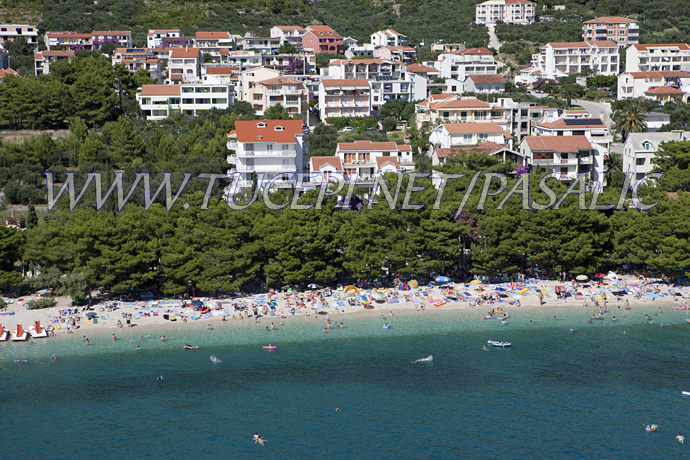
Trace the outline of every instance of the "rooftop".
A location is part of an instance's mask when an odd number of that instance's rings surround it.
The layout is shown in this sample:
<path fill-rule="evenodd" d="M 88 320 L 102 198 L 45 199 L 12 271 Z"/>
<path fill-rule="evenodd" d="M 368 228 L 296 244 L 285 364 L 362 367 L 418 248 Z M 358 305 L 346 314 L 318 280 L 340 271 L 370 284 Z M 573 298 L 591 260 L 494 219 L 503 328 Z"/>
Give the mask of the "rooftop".
<path fill-rule="evenodd" d="M 151 85 L 143 85 L 141 93 L 142 96 L 170 96 L 181 95 L 181 85 L 161 85 L 153 84 Z"/>
<path fill-rule="evenodd" d="M 296 143 L 296 136 L 303 134 L 304 121 L 300 120 L 272 120 L 262 119 L 260 120 L 239 120 L 235 122 L 235 130 L 228 133 L 229 137 L 233 136 L 237 138 L 238 142 L 263 142 L 282 143 L 286 144 L 291 143 Z"/>
<path fill-rule="evenodd" d="M 451 134 L 478 133 L 502 133 L 505 131 L 498 124 L 494 123 L 451 123 L 443 125 L 447 131 Z"/>
<path fill-rule="evenodd" d="M 532 151 L 544 151 L 562 153 L 567 153 L 576 152 L 582 150 L 592 150 L 592 146 L 586 136 L 582 135 L 576 135 L 574 136 L 528 136 L 523 138 Z"/>
<path fill-rule="evenodd" d="M 367 140 L 360 140 L 352 142 L 342 142 L 337 144 L 337 151 L 354 151 L 358 152 L 385 151 L 411 151 L 411 146 L 406 144 L 397 144 L 394 142 L 374 142 Z"/>

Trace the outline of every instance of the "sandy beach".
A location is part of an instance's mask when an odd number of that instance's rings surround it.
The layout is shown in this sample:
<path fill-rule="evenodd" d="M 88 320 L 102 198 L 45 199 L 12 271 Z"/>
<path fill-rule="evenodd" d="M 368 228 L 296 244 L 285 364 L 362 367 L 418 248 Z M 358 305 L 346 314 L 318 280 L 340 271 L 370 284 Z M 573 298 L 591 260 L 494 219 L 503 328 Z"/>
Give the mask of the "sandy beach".
<path fill-rule="evenodd" d="M 285 322 L 331 320 L 333 328 L 346 318 L 377 317 L 414 312 L 449 311 L 469 311 L 481 313 L 485 319 L 504 320 L 517 313 L 535 309 L 559 311 L 581 310 L 594 318 L 607 311 L 614 315 L 617 310 L 658 307 L 685 309 L 690 298 L 690 287 L 674 288 L 668 285 L 629 276 L 612 277 L 596 282 L 563 282 L 552 280 L 528 280 L 524 283 L 485 284 L 477 281 L 469 283 L 448 283 L 441 286 L 409 287 L 406 283 L 404 289 L 355 290 L 350 287 L 333 290 L 314 290 L 302 292 L 285 292 L 267 293 L 235 298 L 199 298 L 191 305 L 192 300 L 162 299 L 134 302 L 109 302 L 93 305 L 91 310 L 71 308 L 69 298 L 58 298 L 58 304 L 53 308 L 41 310 L 29 310 L 26 304 L 36 296 L 28 296 L 14 301 L 0 316 L 0 324 L 11 333 L 20 323 L 26 331 L 38 321 L 55 337 L 72 334 L 123 333 L 131 329 L 135 333 L 148 333 L 186 328 L 203 330 L 211 325 L 276 327 Z"/>

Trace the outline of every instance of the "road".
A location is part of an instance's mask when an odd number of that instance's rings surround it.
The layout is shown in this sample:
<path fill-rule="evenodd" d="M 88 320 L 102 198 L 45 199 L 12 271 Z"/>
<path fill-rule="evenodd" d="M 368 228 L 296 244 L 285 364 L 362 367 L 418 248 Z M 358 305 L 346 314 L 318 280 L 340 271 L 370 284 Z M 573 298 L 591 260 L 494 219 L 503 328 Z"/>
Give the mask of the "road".
<path fill-rule="evenodd" d="M 487 24 L 490 39 L 489 40 L 489 46 L 498 52 L 500 48 L 501 44 L 498 39 L 495 33 L 495 24 Z"/>
<path fill-rule="evenodd" d="M 611 126 L 611 108 L 609 103 L 601 103 L 583 100 L 574 100 L 571 102 L 575 105 L 579 105 L 591 113 L 593 117 L 597 118 L 601 118 L 607 126 Z"/>

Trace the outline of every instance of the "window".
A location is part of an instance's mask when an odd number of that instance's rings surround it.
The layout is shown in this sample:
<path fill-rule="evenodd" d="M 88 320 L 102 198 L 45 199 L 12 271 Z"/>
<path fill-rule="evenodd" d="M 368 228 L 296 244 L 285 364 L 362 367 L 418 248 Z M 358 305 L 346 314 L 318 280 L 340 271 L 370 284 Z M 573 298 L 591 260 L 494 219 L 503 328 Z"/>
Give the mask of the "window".
<path fill-rule="evenodd" d="M 639 166 L 644 166 L 646 161 L 646 159 L 644 158 L 640 158 L 636 159 L 636 165 Z"/>
<path fill-rule="evenodd" d="M 465 143 L 470 143 L 472 140 L 472 135 L 470 134 L 464 134 L 463 139 Z"/>
<path fill-rule="evenodd" d="M 481 142 L 489 140 L 488 139 L 488 134 L 486 133 L 482 133 L 478 135 L 480 143 Z"/>
<path fill-rule="evenodd" d="M 249 152 L 253 152 L 254 150 L 254 144 L 252 143 L 246 143 L 244 146 L 244 150 Z"/>
<path fill-rule="evenodd" d="M 266 150 L 270 152 L 273 151 L 273 144 L 269 143 L 267 143 L 266 148 Z"/>
<path fill-rule="evenodd" d="M 651 150 L 651 143 L 647 141 L 645 141 L 642 145 L 643 149 L 646 150 Z"/>

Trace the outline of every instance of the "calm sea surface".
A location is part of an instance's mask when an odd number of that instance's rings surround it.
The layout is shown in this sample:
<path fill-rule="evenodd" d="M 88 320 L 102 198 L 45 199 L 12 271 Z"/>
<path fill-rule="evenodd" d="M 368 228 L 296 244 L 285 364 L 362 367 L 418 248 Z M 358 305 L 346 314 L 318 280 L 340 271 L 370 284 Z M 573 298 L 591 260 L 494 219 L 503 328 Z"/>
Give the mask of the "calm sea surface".
<path fill-rule="evenodd" d="M 585 322 L 592 310 L 558 314 L 559 320 L 552 319 L 553 311 L 537 313 L 519 312 L 504 325 L 495 320 L 480 320 L 483 312 L 455 313 L 429 312 L 389 318 L 392 328 L 384 331 L 382 319 L 341 317 L 346 327 L 323 335 L 324 320 L 289 323 L 270 333 L 263 329 L 267 323 L 254 327 L 217 325 L 215 330 L 164 331 L 168 340 L 164 343 L 155 335 L 142 341 L 136 328 L 113 343 L 108 335 L 92 337 L 92 345 L 84 346 L 81 333 L 59 339 L 0 344 L 0 453 L 2 457 L 55 458 L 489 458 L 690 458 L 690 397 L 681 396 L 681 390 L 690 391 L 690 325 L 685 322 L 690 313 L 667 310 L 647 325 L 642 314 L 655 312 L 656 306 L 616 315 L 620 320 Z M 513 348 L 482 351 L 481 346 L 489 339 L 512 341 Z M 412 360 L 432 353 L 433 364 L 411 364 Z M 250 441 L 256 431 L 268 441 L 263 448 Z M 688 443 L 681 446 L 674 438 L 679 431 L 688 436 Z M 201 346 L 197 351 L 182 351 L 184 342 Z M 658 432 L 646 433 L 645 424 L 659 424 Z M 260 348 L 269 342 L 279 347 L 272 353 Z M 29 364 L 15 364 L 16 358 L 29 359 Z M 673 325 L 661 328 L 658 323 L 661 319 Z M 223 362 L 211 363 L 211 352 Z"/>

